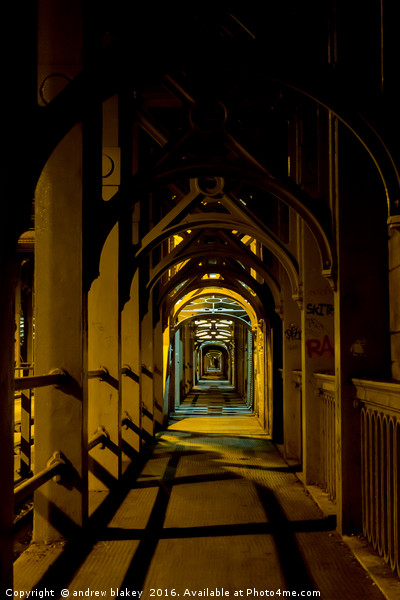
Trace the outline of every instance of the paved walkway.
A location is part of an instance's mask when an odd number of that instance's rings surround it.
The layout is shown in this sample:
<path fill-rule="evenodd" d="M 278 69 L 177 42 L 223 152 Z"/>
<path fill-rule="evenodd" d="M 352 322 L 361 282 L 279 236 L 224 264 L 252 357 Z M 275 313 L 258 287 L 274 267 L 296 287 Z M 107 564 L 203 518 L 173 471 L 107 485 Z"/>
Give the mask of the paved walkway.
<path fill-rule="evenodd" d="M 94 526 L 90 536 L 69 544 L 32 545 L 15 563 L 15 591 L 36 590 L 51 592 L 52 597 L 59 598 L 61 589 L 68 589 L 69 597 L 141 598 L 236 598 L 295 597 L 294 593 L 326 600 L 382 600 L 383 596 L 334 529 L 333 519 L 324 516 L 262 431 L 256 418 L 250 415 L 226 416 L 192 416 L 172 421 L 168 430 L 160 435 L 154 451 L 144 466 L 138 478 L 128 475 L 125 488 L 115 497 L 109 496 L 97 513 L 102 524 Z"/>

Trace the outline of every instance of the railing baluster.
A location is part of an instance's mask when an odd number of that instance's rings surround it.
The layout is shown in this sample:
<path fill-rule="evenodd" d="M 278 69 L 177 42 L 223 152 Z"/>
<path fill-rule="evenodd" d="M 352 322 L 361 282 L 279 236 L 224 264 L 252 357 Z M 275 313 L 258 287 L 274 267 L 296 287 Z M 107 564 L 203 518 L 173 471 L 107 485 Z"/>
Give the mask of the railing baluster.
<path fill-rule="evenodd" d="M 323 373 L 316 373 L 314 376 L 317 383 L 318 394 L 321 400 L 320 407 L 320 421 L 321 425 L 320 438 L 320 444 L 321 462 L 319 486 L 328 493 L 330 499 L 334 502 L 336 501 L 336 411 L 335 388 L 335 381 L 334 376 Z"/>
<path fill-rule="evenodd" d="M 361 400 L 361 461 L 362 469 L 361 478 L 363 535 L 400 576 L 400 491 L 399 487 L 400 469 L 400 384 L 396 382 L 382 382 L 354 379 L 353 383 L 357 392 L 357 402 L 354 406 L 359 406 Z"/>
<path fill-rule="evenodd" d="M 367 419 L 365 407 L 362 407 L 361 412 L 361 488 L 362 508 L 362 512 L 363 520 L 362 518 L 363 533 L 364 537 L 367 537 L 366 525 L 366 521 L 365 516 L 367 513 L 367 480 L 368 468 L 366 458 L 366 441 L 367 423 Z"/>

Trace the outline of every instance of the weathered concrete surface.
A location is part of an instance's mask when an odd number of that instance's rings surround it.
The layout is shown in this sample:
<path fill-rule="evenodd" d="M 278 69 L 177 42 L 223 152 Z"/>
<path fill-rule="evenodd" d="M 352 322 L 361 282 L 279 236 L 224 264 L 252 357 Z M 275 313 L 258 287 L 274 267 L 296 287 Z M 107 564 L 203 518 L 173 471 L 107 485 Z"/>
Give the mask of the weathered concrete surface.
<path fill-rule="evenodd" d="M 255 416 L 219 417 L 214 416 L 194 416 L 171 422 L 169 429 L 158 436 L 158 443 L 136 481 L 132 477 L 114 503 L 106 500 L 102 516 L 103 525 L 93 529 L 92 535 L 74 544 L 34 545 L 17 560 L 15 567 L 15 590 L 43 589 L 54 590 L 54 597 L 58 597 L 62 588 L 68 589 L 71 598 L 80 593 L 86 597 L 96 595 L 107 598 L 132 596 L 132 591 L 143 592 L 142 598 L 237 597 L 257 598 L 269 596 L 283 597 L 283 591 L 318 593 L 323 600 L 354 599 L 380 600 L 383 596 L 334 529 L 334 519 L 325 517 L 263 432 Z"/>

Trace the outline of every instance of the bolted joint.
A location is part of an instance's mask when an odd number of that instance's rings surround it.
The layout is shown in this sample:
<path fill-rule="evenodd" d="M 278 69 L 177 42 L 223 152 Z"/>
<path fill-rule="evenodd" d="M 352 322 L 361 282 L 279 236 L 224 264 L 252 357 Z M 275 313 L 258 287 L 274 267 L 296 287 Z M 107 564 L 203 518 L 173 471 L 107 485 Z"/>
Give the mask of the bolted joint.
<path fill-rule="evenodd" d="M 55 469 L 61 466 L 62 465 L 66 466 L 66 462 L 63 457 L 62 453 L 59 450 L 54 452 L 50 459 L 47 461 L 46 468 L 50 470 Z M 62 475 L 60 473 L 56 473 L 53 478 L 52 478 L 55 483 L 59 483 L 62 479 Z"/>

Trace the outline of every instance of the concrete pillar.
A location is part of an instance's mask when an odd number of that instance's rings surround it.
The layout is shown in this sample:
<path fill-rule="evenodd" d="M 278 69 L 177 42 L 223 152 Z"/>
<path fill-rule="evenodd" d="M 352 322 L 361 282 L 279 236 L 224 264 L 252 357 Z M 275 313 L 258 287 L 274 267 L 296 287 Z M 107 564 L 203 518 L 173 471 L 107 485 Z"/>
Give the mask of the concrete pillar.
<path fill-rule="evenodd" d="M 120 336 L 118 288 L 119 228 L 117 223 L 110 233 L 103 247 L 100 263 L 100 275 L 92 284 L 88 297 L 88 324 L 89 328 L 88 347 L 88 372 L 106 367 L 108 374 L 104 379 L 96 378 L 89 381 L 88 435 L 90 441 L 103 427 L 109 440 L 105 448 L 99 444 L 90 451 L 89 462 L 89 489 L 96 491 L 105 491 L 110 489 L 120 477 L 120 431 L 121 415 L 119 389 L 119 342 Z"/>
<path fill-rule="evenodd" d="M 181 358 L 182 354 L 181 349 L 181 329 L 175 332 L 174 341 L 174 362 L 173 366 L 174 376 L 174 409 L 180 405 L 181 397 L 181 364 L 182 360 Z"/>
<path fill-rule="evenodd" d="M 162 379 L 163 383 L 163 414 L 168 416 L 169 412 L 169 400 L 171 381 L 171 362 L 172 348 L 170 342 L 170 330 L 168 326 L 163 330 L 163 375 Z"/>
<path fill-rule="evenodd" d="M 174 412 L 176 405 L 175 403 L 176 401 L 176 348 L 177 332 L 174 334 L 170 334 L 169 343 L 170 341 L 170 347 L 168 365 L 169 380 L 168 391 L 168 400 L 169 412 Z"/>
<path fill-rule="evenodd" d="M 253 401 L 254 385 L 254 375 L 253 352 L 253 336 L 251 331 L 247 329 L 247 350 L 248 354 L 247 361 L 247 394 L 246 401 L 248 406 L 252 406 Z"/>
<path fill-rule="evenodd" d="M 85 523 L 87 515 L 87 391 L 85 382 L 86 364 L 86 302 L 83 290 L 82 249 L 82 126 L 77 124 L 63 139 L 51 156 L 39 179 L 35 195 L 35 217 L 36 237 L 35 260 L 36 294 L 36 374 L 44 374 L 55 368 L 65 368 L 71 376 L 71 383 L 66 389 L 42 388 L 36 390 L 35 407 L 35 472 L 42 470 L 56 450 L 60 450 L 70 464 L 73 477 L 66 486 L 51 481 L 35 492 L 34 541 L 53 540 L 74 535 Z M 82 9 L 80 0 L 59 3 L 56 10 L 51 0 L 38 0 L 38 73 L 39 105 L 49 104 L 82 68 Z"/>
<path fill-rule="evenodd" d="M 56 368 L 63 368 L 71 375 L 71 384 L 65 388 L 46 387 L 37 389 L 35 401 L 35 472 L 44 468 L 55 451 L 60 451 L 71 466 L 73 478 L 68 485 L 59 484 L 52 481 L 41 487 L 35 494 L 34 541 L 54 540 L 70 536 L 85 524 L 87 513 L 87 427 L 86 350 L 86 304 L 83 289 L 82 260 L 82 159 L 80 149 L 82 145 L 82 128 L 78 125 L 65 137 L 50 158 L 39 180 L 35 194 L 36 212 L 35 220 L 36 228 L 35 270 L 36 282 L 36 353 L 35 374 L 45 374 Z"/>
<path fill-rule="evenodd" d="M 267 327 L 265 321 L 260 320 L 257 326 L 255 348 L 254 356 L 256 365 L 254 386 L 255 390 L 255 396 L 257 400 L 258 412 L 259 419 L 261 424 L 267 433 L 272 433 L 272 421 L 273 417 L 272 412 L 272 380 L 269 376 L 269 369 L 272 363 L 271 340 L 270 331 Z"/>
<path fill-rule="evenodd" d="M 159 429 L 163 429 L 166 423 L 163 401 L 164 396 L 163 383 L 163 339 L 162 324 L 161 317 L 155 325 L 153 332 L 154 364 L 153 380 L 154 400 L 154 416 L 155 426 Z"/>
<path fill-rule="evenodd" d="M 143 307 L 143 311 L 140 318 L 140 360 L 141 364 L 140 383 L 140 392 L 142 416 L 142 434 L 143 442 L 146 443 L 153 439 L 154 431 L 154 358 L 153 351 L 154 347 L 153 336 L 153 314 L 151 298 L 148 302 L 147 307 Z M 146 301 L 139 297 L 139 302 L 144 302 Z"/>
<path fill-rule="evenodd" d="M 265 368 L 268 375 L 269 404 L 273 406 L 272 436 L 275 443 L 282 445 L 283 441 L 283 392 L 282 373 L 281 375 L 283 361 L 282 334 L 282 322 L 279 316 L 274 312 L 268 320 L 270 332 L 272 349 L 271 354 L 272 360 L 266 361 Z"/>
<path fill-rule="evenodd" d="M 293 375 L 293 371 L 301 370 L 301 312 L 299 306 L 292 298 L 292 293 L 286 273 L 282 273 L 281 285 L 283 301 L 283 325 L 282 329 L 283 345 L 283 368 L 282 372 L 283 380 L 283 441 L 285 458 L 296 461 L 300 463 L 301 459 L 301 406 L 299 401 L 301 397 L 296 391 Z"/>
<path fill-rule="evenodd" d="M 359 532 L 361 525 L 360 432 L 360 413 L 353 406 L 354 391 L 351 382 L 352 377 L 365 377 L 369 379 L 387 379 L 390 375 L 390 354 L 388 300 L 387 209 L 385 193 L 377 172 L 369 157 L 347 130 L 340 128 L 339 132 L 338 169 L 339 190 L 336 209 L 336 224 L 338 267 L 337 291 L 335 295 L 335 363 L 337 390 L 337 446 L 338 450 L 337 473 L 337 508 L 338 530 L 343 533 Z"/>
<path fill-rule="evenodd" d="M 121 377 L 121 388 L 122 430 L 121 434 L 122 452 L 122 470 L 124 471 L 130 462 L 140 450 L 141 424 L 140 395 L 140 360 L 139 337 L 139 275 L 137 271 L 133 278 L 130 291 L 130 296 L 121 313 L 121 364 L 123 372 L 127 371 Z"/>
<path fill-rule="evenodd" d="M 185 398 L 190 391 L 193 386 L 193 332 L 191 324 L 185 324 L 182 328 L 182 342 L 183 354 L 182 358 L 183 370 L 183 389 Z"/>
<path fill-rule="evenodd" d="M 314 373 L 319 372 L 334 371 L 334 307 L 333 292 L 327 280 L 322 276 L 320 255 L 315 240 L 307 226 L 303 222 L 302 229 L 302 247 L 301 266 L 303 285 L 303 305 L 301 321 L 302 371 L 302 398 L 303 458 L 303 471 L 302 476 L 306 484 L 315 484 L 319 482 L 320 474 L 320 400 L 316 392 Z"/>
<path fill-rule="evenodd" d="M 245 393 L 244 384 L 244 371 L 245 349 L 244 337 L 243 328 L 241 325 L 235 325 L 235 343 L 236 365 L 236 389 L 238 394 L 243 398 Z M 255 405 L 257 405 L 257 401 L 255 397 Z"/>

